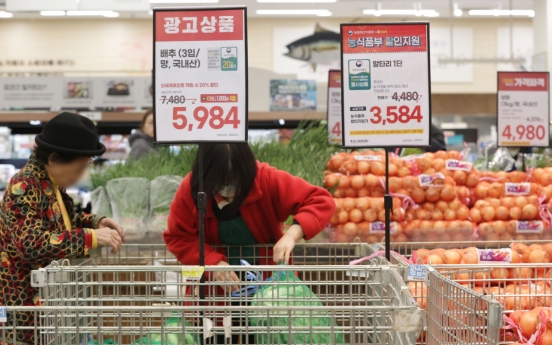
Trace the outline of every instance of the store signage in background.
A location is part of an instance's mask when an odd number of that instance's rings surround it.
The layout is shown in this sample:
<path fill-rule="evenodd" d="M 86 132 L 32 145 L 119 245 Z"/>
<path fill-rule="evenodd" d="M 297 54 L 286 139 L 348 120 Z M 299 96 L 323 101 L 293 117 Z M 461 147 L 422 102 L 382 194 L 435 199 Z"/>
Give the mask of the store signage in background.
<path fill-rule="evenodd" d="M 125 11 L 148 11 L 152 8 L 149 0 L 79 0 L 78 6 L 79 10 L 96 10 Z"/>
<path fill-rule="evenodd" d="M 429 23 L 371 23 L 369 24 L 341 24 L 342 54 L 342 123 L 344 147 L 421 147 L 430 145 L 431 108 L 430 103 L 429 34 Z"/>
<path fill-rule="evenodd" d="M 220 141 L 225 142 L 240 142 L 247 141 L 247 65 L 246 7 L 229 8 L 159 9 L 154 10 L 154 43 L 155 127 L 156 143 L 178 143 Z"/>
<path fill-rule="evenodd" d="M 549 147 L 550 123 L 549 92 L 549 72 L 498 72 L 497 112 L 498 118 L 498 147 Z"/>
<path fill-rule="evenodd" d="M 6 11 L 34 11 L 57 10 L 78 10 L 78 1 L 74 0 L 6 0 Z"/>
<path fill-rule="evenodd" d="M 270 80 L 270 111 L 295 111 L 316 110 L 316 80 L 307 80 L 285 79 L 283 80 Z"/>
<path fill-rule="evenodd" d="M 329 140 L 330 145 L 342 145 L 341 113 L 341 70 L 330 70 L 329 73 L 328 83 L 327 110 L 327 121 Z"/>
<path fill-rule="evenodd" d="M 152 107 L 153 102 L 152 95 L 152 81 L 150 77 L 99 77 L 95 78 L 81 77 L 9 77 L 0 79 L 0 108 L 8 109 L 13 108 L 87 108 Z"/>

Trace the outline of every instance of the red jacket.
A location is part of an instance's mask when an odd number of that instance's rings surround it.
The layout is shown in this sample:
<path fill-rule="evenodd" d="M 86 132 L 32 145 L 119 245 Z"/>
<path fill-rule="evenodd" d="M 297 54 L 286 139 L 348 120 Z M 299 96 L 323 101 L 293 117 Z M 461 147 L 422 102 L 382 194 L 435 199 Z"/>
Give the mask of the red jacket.
<path fill-rule="evenodd" d="M 275 244 L 283 235 L 282 224 L 290 215 L 294 215 L 294 219 L 301 225 L 305 234 L 305 239 L 311 239 L 324 229 L 329 222 L 335 210 L 335 204 L 330 194 L 322 188 L 314 186 L 302 179 L 258 161 L 255 182 L 248 196 L 240 209 L 240 213 L 253 235 L 260 244 Z M 191 173 L 184 178 L 171 205 L 168 221 L 168 229 L 164 232 L 163 236 L 169 250 L 185 265 L 199 265 L 198 211 L 191 193 Z M 218 222 L 214 215 L 212 208 L 212 200 L 208 200 L 205 221 L 205 265 L 216 265 L 221 261 L 227 261 L 223 250 L 215 251 L 211 245 L 217 245 L 221 244 L 218 234 Z"/>

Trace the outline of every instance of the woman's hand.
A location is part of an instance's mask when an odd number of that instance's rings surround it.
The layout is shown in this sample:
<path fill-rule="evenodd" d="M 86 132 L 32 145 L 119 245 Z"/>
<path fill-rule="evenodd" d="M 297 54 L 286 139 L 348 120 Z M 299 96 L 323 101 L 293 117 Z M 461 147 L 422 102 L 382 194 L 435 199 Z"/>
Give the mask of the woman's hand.
<path fill-rule="evenodd" d="M 219 271 L 214 274 L 215 280 L 220 282 L 227 283 L 234 281 L 235 282 L 240 282 L 240 280 L 236 273 L 232 271 Z M 221 285 L 221 286 L 225 291 L 230 293 L 234 291 L 238 291 L 240 286 L 236 285 Z M 218 262 L 218 266 L 229 266 L 228 262 L 223 261 Z"/>
<path fill-rule="evenodd" d="M 304 237 L 305 235 L 301 226 L 297 224 L 293 224 L 286 232 L 282 238 L 277 242 L 273 249 L 273 259 L 275 263 L 279 263 L 284 262 L 285 264 L 289 264 L 289 259 L 297 241 Z"/>
<path fill-rule="evenodd" d="M 111 254 L 117 254 L 123 241 L 120 236 L 118 231 L 112 229 L 107 227 L 103 227 L 95 230 L 97 242 L 99 246 L 108 246 L 112 248 Z"/>
<path fill-rule="evenodd" d="M 102 218 L 99 223 L 98 228 L 110 228 L 116 230 L 118 233 L 123 242 L 125 241 L 125 236 L 123 228 L 113 219 L 111 218 Z"/>

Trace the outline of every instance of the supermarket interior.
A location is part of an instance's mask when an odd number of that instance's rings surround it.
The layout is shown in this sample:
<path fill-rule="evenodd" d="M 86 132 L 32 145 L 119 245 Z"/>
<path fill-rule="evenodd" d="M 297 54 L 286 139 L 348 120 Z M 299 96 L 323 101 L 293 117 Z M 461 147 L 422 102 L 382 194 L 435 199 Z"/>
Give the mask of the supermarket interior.
<path fill-rule="evenodd" d="M 552 152 L 549 72 L 552 65 L 552 0 L 0 0 L 0 197 L 0 345 L 130 345 L 227 344 L 552 345 Z"/>

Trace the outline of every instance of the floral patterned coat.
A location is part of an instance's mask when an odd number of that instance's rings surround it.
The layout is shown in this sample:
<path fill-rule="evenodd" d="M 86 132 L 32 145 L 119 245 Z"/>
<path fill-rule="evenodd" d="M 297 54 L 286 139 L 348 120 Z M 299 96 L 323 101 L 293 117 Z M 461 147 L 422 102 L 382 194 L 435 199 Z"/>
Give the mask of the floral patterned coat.
<path fill-rule="evenodd" d="M 91 229 L 96 229 L 101 217 L 75 212 L 72 199 L 64 190 L 60 191 L 74 230 L 68 231 L 65 227 L 61 211 L 51 182 L 45 169 L 33 155 L 19 172 L 13 176 L 6 189 L 1 206 L 0 227 L 0 306 L 30 306 L 39 304 L 38 289 L 31 287 L 30 282 L 31 270 L 46 266 L 52 261 L 65 258 L 85 258 L 92 247 L 92 236 Z M 14 342 L 13 334 L 8 331 L 7 338 L 8 344 L 32 344 L 35 340 L 32 331 L 18 331 Z M 33 325 L 34 317 L 32 313 L 17 313 L 15 316 L 17 325 L 26 326 Z M 8 313 L 8 325 L 13 325 L 15 315 Z M 0 345 L 2 342 L 2 334 L 0 330 Z"/>

